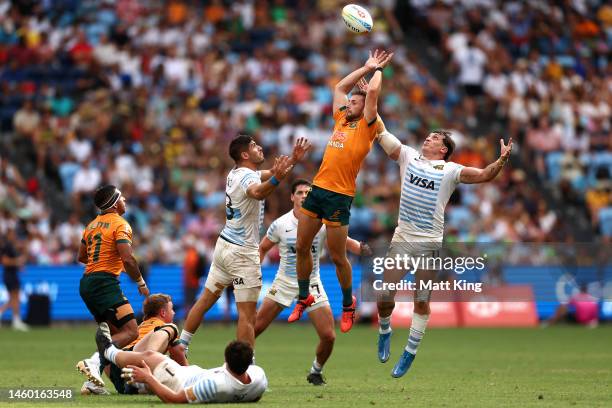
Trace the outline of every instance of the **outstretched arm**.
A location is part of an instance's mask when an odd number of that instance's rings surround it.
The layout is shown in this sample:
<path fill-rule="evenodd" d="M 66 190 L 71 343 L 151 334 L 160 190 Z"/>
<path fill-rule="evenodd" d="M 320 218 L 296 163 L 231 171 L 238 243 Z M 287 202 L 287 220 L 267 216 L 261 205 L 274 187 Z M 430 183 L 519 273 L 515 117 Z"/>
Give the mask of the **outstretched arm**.
<path fill-rule="evenodd" d="M 488 182 L 494 179 L 499 173 L 507 161 L 512 150 L 512 146 L 513 144 L 511 137 L 507 145 L 505 145 L 503 139 L 500 139 L 501 153 L 499 159 L 490 164 L 485 169 L 480 169 L 472 167 L 466 167 L 461 170 L 460 178 L 460 182 L 468 184 Z"/>
<path fill-rule="evenodd" d="M 372 251 L 368 244 L 364 242 L 361 242 L 347 236 L 346 247 L 348 252 L 361 256 L 370 256 L 372 253 Z"/>
<path fill-rule="evenodd" d="M 263 200 L 273 192 L 282 179 L 283 180 L 293 167 L 288 156 L 281 156 L 275 159 L 274 167 L 270 170 L 272 175 L 265 181 L 260 183 L 252 184 L 247 188 L 246 193 L 248 197 L 258 200 Z"/>
<path fill-rule="evenodd" d="M 272 241 L 266 236 L 264 236 L 260 243 L 259 248 L 260 262 L 264 262 L 263 261 L 266 255 L 276 244 Z"/>
<path fill-rule="evenodd" d="M 312 144 L 305 138 L 298 138 L 294 146 L 290 160 L 291 164 L 294 165 L 302 161 Z M 274 174 L 272 169 L 268 170 L 261 170 L 261 181 L 264 182 L 268 181 Z"/>
<path fill-rule="evenodd" d="M 369 64 L 372 59 L 376 62 L 375 72 L 368 85 L 365 101 L 364 116 L 368 124 L 375 120 L 377 115 L 377 104 L 382 85 L 382 71 L 384 68 L 390 61 L 393 56 L 393 53 L 387 53 L 385 50 L 380 53 L 377 49 L 372 57 L 371 53 L 368 62 Z"/>

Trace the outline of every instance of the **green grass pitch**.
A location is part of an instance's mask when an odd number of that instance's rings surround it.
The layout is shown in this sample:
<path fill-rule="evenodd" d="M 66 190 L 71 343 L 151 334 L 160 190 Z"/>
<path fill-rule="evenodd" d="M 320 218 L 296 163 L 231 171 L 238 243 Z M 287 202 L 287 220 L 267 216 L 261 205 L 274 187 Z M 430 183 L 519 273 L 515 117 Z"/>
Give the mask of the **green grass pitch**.
<path fill-rule="evenodd" d="M 332 407 L 497 407 L 509 406 L 532 407 L 555 407 L 576 406 L 585 407 L 612 406 L 612 326 L 589 330 L 577 327 L 557 327 L 545 329 L 431 329 L 427 332 L 411 371 L 402 379 L 391 379 L 390 371 L 406 340 L 407 330 L 396 330 L 393 339 L 391 360 L 381 365 L 376 358 L 376 331 L 369 327 L 357 326 L 348 334 L 338 334 L 335 351 L 324 372 L 329 384 L 324 387 L 314 387 L 304 381 L 313 358 L 316 337 L 310 325 L 274 325 L 258 339 L 256 358 L 267 374 L 270 388 L 257 406 L 286 408 L 301 406 Z M 0 329 L 0 388 L 39 387 L 71 387 L 77 395 L 84 378 L 73 368 L 79 359 L 89 356 L 94 350 L 94 325 L 32 330 L 29 334 Z M 189 355 L 190 361 L 203 367 L 220 366 L 224 346 L 234 335 L 234 326 L 209 325 L 201 328 L 194 338 Z M 78 396 L 72 402 L 0 402 L 0 406 L 33 407 L 93 406 L 130 407 L 158 406 L 162 403 L 152 396 Z"/>

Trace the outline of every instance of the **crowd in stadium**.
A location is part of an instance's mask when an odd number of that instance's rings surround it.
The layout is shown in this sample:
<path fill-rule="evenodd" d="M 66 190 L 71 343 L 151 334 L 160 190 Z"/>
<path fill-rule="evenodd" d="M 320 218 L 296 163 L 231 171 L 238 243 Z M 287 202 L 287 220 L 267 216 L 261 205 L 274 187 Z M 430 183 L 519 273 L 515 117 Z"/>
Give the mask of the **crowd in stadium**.
<path fill-rule="evenodd" d="M 499 156 L 499 137 L 513 137 L 520 148 L 510 167 L 493 183 L 477 186 L 462 185 L 451 200 L 447 214 L 447 237 L 463 241 L 568 241 L 572 234 L 571 220 L 564 221 L 556 208 L 574 203 L 588 213 L 596 239 L 609 240 L 612 236 L 610 97 L 612 78 L 608 57 L 612 34 L 612 6 L 584 1 L 566 1 L 553 6 L 544 2 L 454 1 L 411 1 L 411 13 L 427 34 L 431 53 L 441 55 L 448 80 L 433 75 L 421 59 L 399 44 L 405 41 L 400 22 L 394 16 L 395 0 L 369 2 L 376 29 L 367 39 L 349 33 L 339 20 L 337 1 L 209 1 L 202 6 L 180 1 L 68 1 L 13 4 L 0 0 L 0 146 L 0 235 L 13 228 L 26 243 L 29 262 L 41 264 L 74 263 L 84 224 L 95 215 L 91 194 L 102 183 L 115 183 L 129 200 L 126 217 L 134 229 L 135 249 L 140 259 L 149 263 L 182 263 L 187 246 L 210 254 L 224 220 L 225 178 L 233 163 L 227 154 L 228 142 L 239 132 L 252 133 L 263 146 L 268 159 L 289 152 L 296 137 L 307 136 L 315 146 L 308 159 L 293 175 L 310 178 L 315 174 L 333 124 L 331 116 L 332 87 L 342 76 L 364 62 L 369 48 L 395 48 L 394 63 L 385 70 L 379 111 L 388 128 L 407 144 L 418 147 L 431 128 L 452 128 L 459 149 L 450 160 L 481 168 Z M 353 203 L 350 235 L 357 239 L 386 245 L 396 222 L 399 194 L 399 170 L 377 146 L 369 155 L 358 179 L 358 194 Z M 290 208 L 288 183 L 284 183 L 266 204 L 266 225 Z M 558 196 L 545 196 L 541 184 L 551 185 Z"/>

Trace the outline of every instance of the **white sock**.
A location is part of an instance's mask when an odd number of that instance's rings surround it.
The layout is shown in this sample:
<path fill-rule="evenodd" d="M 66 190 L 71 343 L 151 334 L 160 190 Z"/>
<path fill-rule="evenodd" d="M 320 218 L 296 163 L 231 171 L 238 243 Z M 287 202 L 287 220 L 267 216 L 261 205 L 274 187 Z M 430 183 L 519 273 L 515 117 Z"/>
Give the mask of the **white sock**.
<path fill-rule="evenodd" d="M 310 373 L 315 374 L 321 374 L 323 366 L 317 362 L 316 357 L 311 367 Z"/>
<path fill-rule="evenodd" d="M 111 344 L 104 352 L 104 356 L 110 361 L 114 364 L 116 364 L 116 358 L 117 354 L 121 351 L 115 345 Z"/>
<path fill-rule="evenodd" d="M 386 334 L 392 331 L 391 326 L 391 315 L 386 317 L 381 317 L 380 315 L 378 316 L 379 320 L 379 333 L 382 334 Z"/>
<path fill-rule="evenodd" d="M 192 340 L 193 333 L 191 333 L 183 329 L 181 332 L 180 339 L 181 340 L 187 344 L 187 345 L 190 344 L 191 338 Z"/>
<path fill-rule="evenodd" d="M 422 315 L 414 312 L 407 345 L 405 348 L 405 350 L 412 354 L 416 354 L 418 348 L 424 334 L 429 319 L 429 315 Z"/>

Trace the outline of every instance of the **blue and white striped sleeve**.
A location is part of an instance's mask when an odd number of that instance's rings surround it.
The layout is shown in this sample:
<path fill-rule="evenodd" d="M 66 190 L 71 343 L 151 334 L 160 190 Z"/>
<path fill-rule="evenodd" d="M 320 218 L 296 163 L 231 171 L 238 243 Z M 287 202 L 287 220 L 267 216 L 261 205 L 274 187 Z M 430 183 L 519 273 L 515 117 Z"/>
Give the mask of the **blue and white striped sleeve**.
<path fill-rule="evenodd" d="M 270 226 L 267 231 L 266 236 L 269 240 L 275 243 L 281 242 L 280 241 L 280 237 L 278 233 L 279 232 L 278 223 L 277 221 L 274 221 Z"/>
<path fill-rule="evenodd" d="M 215 402 L 217 393 L 217 386 L 214 380 L 209 378 L 206 378 L 199 381 L 195 384 L 185 389 L 185 393 L 189 402 L 192 403 Z"/>
<path fill-rule="evenodd" d="M 255 172 L 249 172 L 243 176 L 240 182 L 240 187 L 246 195 L 246 191 L 248 187 L 252 184 L 257 183 L 257 184 L 261 183 L 261 179 L 259 175 Z"/>

